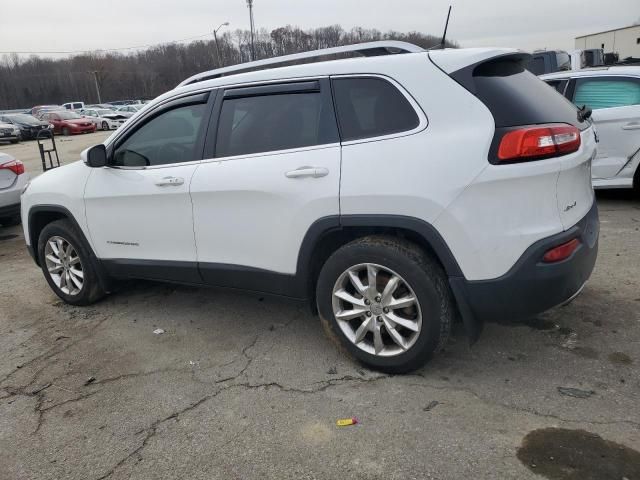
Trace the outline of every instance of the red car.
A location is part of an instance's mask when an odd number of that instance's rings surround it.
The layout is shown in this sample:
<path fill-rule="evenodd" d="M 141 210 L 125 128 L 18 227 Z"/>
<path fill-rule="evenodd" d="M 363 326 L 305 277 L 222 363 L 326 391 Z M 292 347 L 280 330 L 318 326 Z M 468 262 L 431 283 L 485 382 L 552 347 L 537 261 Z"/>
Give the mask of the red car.
<path fill-rule="evenodd" d="M 56 134 L 61 133 L 66 136 L 73 134 L 92 133 L 96 131 L 96 125 L 88 119 L 82 117 L 75 112 L 67 111 L 58 111 L 48 112 L 44 111 L 40 117 L 41 119 L 54 125 L 54 131 Z"/>

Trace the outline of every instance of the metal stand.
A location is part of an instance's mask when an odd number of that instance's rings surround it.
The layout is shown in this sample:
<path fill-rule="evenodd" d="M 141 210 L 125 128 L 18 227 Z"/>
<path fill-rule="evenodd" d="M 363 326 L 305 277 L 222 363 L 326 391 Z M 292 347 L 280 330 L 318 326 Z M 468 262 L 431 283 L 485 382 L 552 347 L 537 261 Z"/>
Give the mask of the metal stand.
<path fill-rule="evenodd" d="M 42 163 L 43 172 L 60 166 L 60 162 L 53 132 L 50 130 L 40 130 L 36 137 Z M 48 139 L 52 140 L 51 141 L 52 148 L 47 149 L 43 143 L 43 141 Z M 55 159 L 52 155 L 52 152 L 55 156 Z"/>

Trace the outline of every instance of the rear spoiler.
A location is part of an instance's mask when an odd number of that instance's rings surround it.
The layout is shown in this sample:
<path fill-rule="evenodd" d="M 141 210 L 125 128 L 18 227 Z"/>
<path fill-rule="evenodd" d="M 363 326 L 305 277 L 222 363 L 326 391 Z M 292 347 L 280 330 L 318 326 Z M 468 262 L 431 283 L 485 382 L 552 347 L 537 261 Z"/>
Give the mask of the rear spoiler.
<path fill-rule="evenodd" d="M 531 54 L 521 51 L 513 49 L 478 49 L 477 54 L 471 55 L 458 56 L 450 55 L 446 56 L 441 54 L 447 52 L 441 51 L 429 52 L 429 58 L 435 65 L 450 76 L 458 83 L 472 93 L 476 94 L 475 84 L 473 80 L 473 73 L 477 66 L 497 61 L 519 63 L 523 68 L 532 58 Z"/>

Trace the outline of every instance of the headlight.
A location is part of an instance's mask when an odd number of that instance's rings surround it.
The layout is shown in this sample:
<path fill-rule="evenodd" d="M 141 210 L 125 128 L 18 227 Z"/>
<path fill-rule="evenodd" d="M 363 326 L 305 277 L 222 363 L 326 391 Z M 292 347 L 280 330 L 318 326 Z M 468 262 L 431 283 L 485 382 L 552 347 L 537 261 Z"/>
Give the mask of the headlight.
<path fill-rule="evenodd" d="M 49 124 L 48 127 L 49 129 L 53 129 L 54 127 L 54 125 L 53 124 Z"/>

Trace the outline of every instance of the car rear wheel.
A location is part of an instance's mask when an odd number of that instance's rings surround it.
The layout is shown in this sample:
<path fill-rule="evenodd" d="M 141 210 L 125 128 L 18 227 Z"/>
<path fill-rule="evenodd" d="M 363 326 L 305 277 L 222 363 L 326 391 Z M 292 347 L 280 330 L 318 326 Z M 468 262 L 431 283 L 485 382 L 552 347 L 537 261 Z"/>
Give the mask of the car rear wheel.
<path fill-rule="evenodd" d="M 408 372 L 421 366 L 445 345 L 450 332 L 454 310 L 452 297 L 447 284 L 445 275 L 440 265 L 416 245 L 393 237 L 373 236 L 357 240 L 342 247 L 329 258 L 321 270 L 316 291 L 318 308 L 323 325 L 331 338 L 336 340 L 355 358 L 370 367 L 392 373 Z"/>
<path fill-rule="evenodd" d="M 104 121 L 103 123 L 102 121 L 102 130 L 109 130 L 109 126 L 108 122 Z"/>
<path fill-rule="evenodd" d="M 105 292 L 100 285 L 97 268 L 89 247 L 73 226 L 68 220 L 58 220 L 45 226 L 40 235 L 38 245 L 38 256 L 41 268 L 47 281 L 54 292 L 65 302 L 74 305 L 87 305 L 95 302 L 104 296 Z"/>
<path fill-rule="evenodd" d="M 68 136 L 70 135 L 70 131 L 68 127 L 63 127 L 62 129 L 62 133 L 64 136 Z"/>

